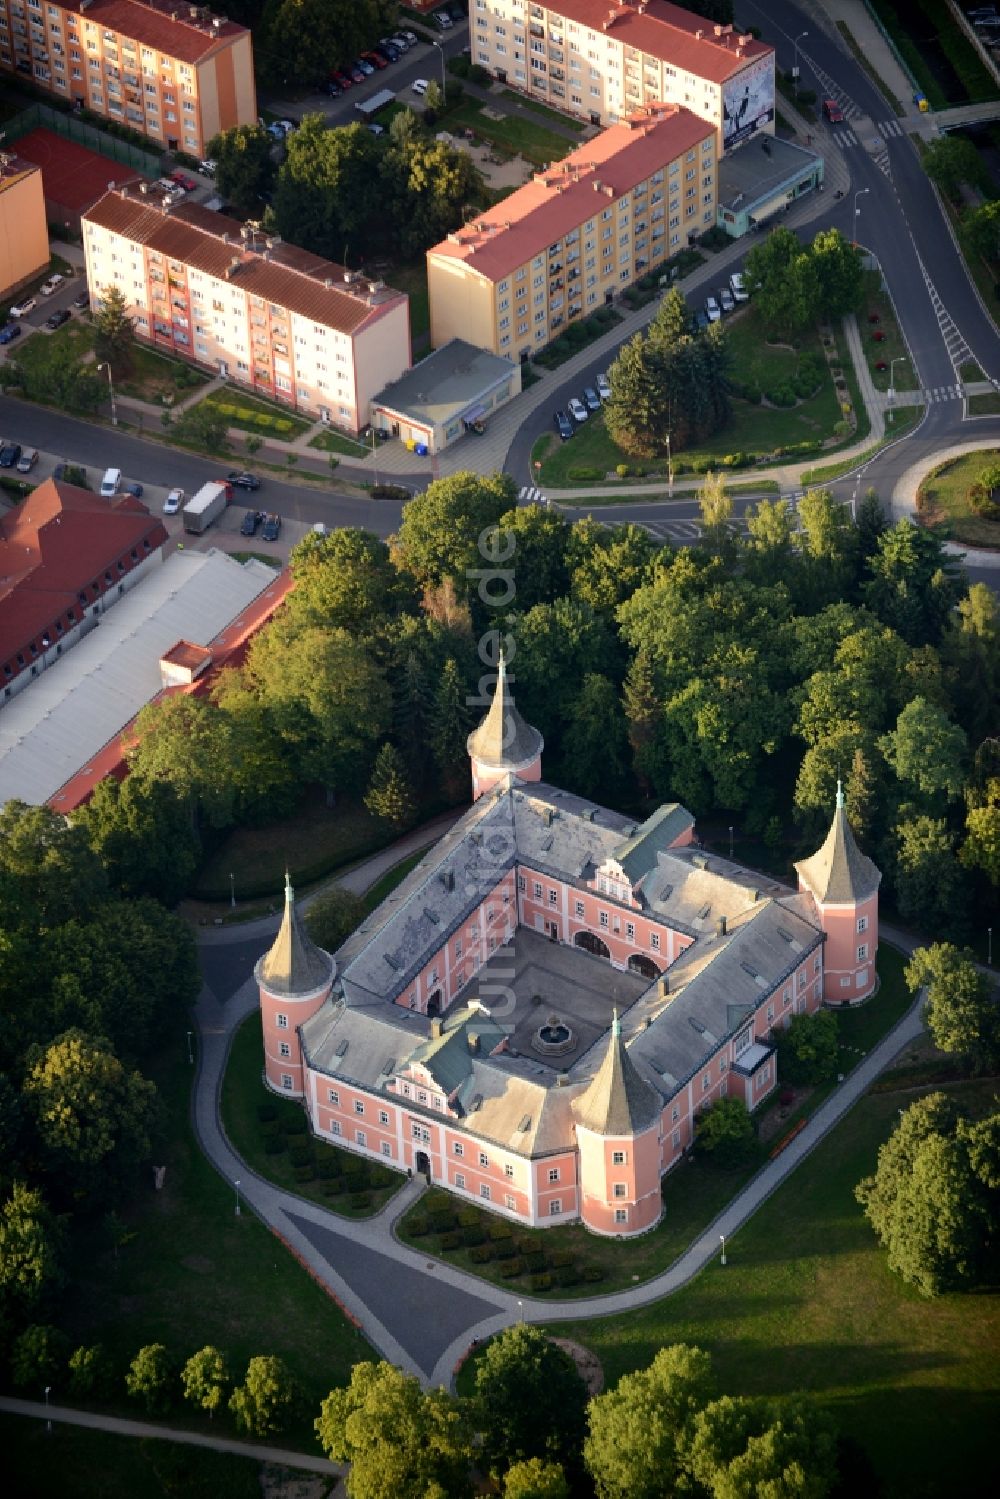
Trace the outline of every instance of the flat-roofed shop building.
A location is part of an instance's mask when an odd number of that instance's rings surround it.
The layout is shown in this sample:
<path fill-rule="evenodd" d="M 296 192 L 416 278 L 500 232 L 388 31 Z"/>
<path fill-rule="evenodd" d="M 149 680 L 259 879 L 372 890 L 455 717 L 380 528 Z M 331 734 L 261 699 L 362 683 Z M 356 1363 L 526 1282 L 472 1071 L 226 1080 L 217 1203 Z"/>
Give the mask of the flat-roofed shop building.
<path fill-rule="evenodd" d="M 614 124 L 643 104 L 664 101 L 682 105 L 714 124 L 720 154 L 762 129 L 774 133 L 775 55 L 772 47 L 728 25 L 718 25 L 664 0 L 557 0 L 552 6 L 528 0 L 471 0 L 470 19 L 472 59 L 504 82 L 554 106 L 603 125 Z"/>
<path fill-rule="evenodd" d="M 215 212 L 187 203 L 176 204 L 141 186 L 110 190 L 83 216 L 84 246 L 92 304 L 99 307 L 104 290 L 114 284 L 123 292 L 139 337 L 168 352 L 186 357 L 241 385 L 356 433 L 368 423 L 371 399 L 410 365 L 409 311 L 407 295 Z"/>
<path fill-rule="evenodd" d="M 172 0 L 73 0 L 70 4 L 47 0 L 0 0 L 0 71 L 22 75 L 36 87 L 146 135 L 168 149 L 202 157 L 208 142 L 220 131 L 257 121 L 251 31 L 203 7 Z"/>
<path fill-rule="evenodd" d="M 434 246 L 427 254 L 432 346 L 438 347 L 457 336 L 502 356 L 522 357 L 545 346 L 566 324 L 609 302 L 650 267 L 658 265 L 716 223 L 716 161 L 714 128 L 692 112 L 676 105 L 650 104 L 535 176 L 532 181 Z"/>
<path fill-rule="evenodd" d="M 491 415 L 521 392 L 521 372 L 519 364 L 456 338 L 426 357 L 380 393 L 372 405 L 372 424 L 379 432 L 398 438 L 412 449 L 419 446 L 432 455 L 442 451 L 470 431 L 481 431 Z"/>

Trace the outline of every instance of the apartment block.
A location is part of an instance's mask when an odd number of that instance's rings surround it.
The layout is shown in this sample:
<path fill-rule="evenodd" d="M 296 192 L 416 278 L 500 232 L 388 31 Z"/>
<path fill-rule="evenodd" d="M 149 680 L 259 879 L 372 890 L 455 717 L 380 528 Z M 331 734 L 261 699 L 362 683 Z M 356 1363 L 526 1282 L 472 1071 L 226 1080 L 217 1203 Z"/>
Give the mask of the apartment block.
<path fill-rule="evenodd" d="M 0 299 L 4 298 L 40 274 L 49 265 L 49 246 L 42 175 L 36 166 L 8 152 L 0 152 Z"/>
<path fill-rule="evenodd" d="M 719 153 L 743 142 L 758 130 L 774 131 L 774 49 L 729 25 L 721 27 L 664 0 L 557 0 L 551 5 L 529 0 L 473 0 L 470 9 L 471 57 L 503 82 L 553 106 L 603 125 L 616 123 L 640 105 L 663 101 L 682 105 L 715 126 Z"/>
<path fill-rule="evenodd" d="M 716 134 L 713 126 L 684 107 L 651 103 L 537 175 L 530 183 L 432 248 L 427 255 L 432 345 L 436 348 L 455 336 L 507 357 L 524 357 L 545 346 L 564 326 L 612 299 L 651 266 L 658 265 L 716 222 Z"/>
<path fill-rule="evenodd" d="M 211 138 L 220 131 L 257 120 L 251 32 L 202 6 L 157 0 L 0 0 L 0 71 L 20 74 L 36 87 L 146 135 L 165 148 L 202 157 Z"/>
<path fill-rule="evenodd" d="M 88 283 L 93 304 L 98 307 L 108 287 L 117 286 L 125 297 L 139 336 L 155 347 L 189 359 L 252 390 L 284 402 L 302 412 L 356 432 L 368 423 L 371 399 L 411 365 L 408 297 L 381 282 L 364 277 L 234 220 L 192 204 L 172 203 L 144 185 L 109 190 L 82 218 Z"/>

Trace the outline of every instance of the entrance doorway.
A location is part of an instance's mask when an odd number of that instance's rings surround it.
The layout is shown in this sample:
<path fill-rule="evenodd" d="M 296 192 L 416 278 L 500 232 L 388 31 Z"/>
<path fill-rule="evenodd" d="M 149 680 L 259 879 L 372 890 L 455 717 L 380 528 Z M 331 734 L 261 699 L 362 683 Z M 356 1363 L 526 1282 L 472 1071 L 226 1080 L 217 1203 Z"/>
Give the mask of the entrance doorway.
<path fill-rule="evenodd" d="M 601 958 L 610 959 L 610 951 L 606 943 L 595 934 L 588 931 L 580 931 L 575 936 L 574 941 L 575 945 L 586 951 Z"/>
<path fill-rule="evenodd" d="M 633 953 L 628 958 L 628 969 L 641 975 L 651 981 L 659 977 L 660 971 L 657 965 L 646 955 Z"/>
<path fill-rule="evenodd" d="M 428 1000 L 427 1008 L 427 1012 L 428 1017 L 435 1017 L 440 1015 L 442 1007 L 442 992 L 439 987 L 431 995 Z"/>
<path fill-rule="evenodd" d="M 423 1174 L 430 1182 L 431 1170 L 431 1165 L 428 1153 L 421 1150 L 416 1152 L 415 1161 L 415 1169 L 418 1174 Z"/>

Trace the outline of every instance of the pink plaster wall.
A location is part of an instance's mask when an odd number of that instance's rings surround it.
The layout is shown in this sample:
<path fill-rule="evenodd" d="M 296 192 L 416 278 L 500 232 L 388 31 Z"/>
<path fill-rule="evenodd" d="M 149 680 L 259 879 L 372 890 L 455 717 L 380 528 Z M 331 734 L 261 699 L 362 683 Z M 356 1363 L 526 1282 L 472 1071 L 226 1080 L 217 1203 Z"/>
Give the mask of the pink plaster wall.
<path fill-rule="evenodd" d="M 577 1126 L 577 1141 L 580 1165 L 581 1199 L 580 1216 L 585 1226 L 599 1234 L 629 1236 L 641 1233 L 655 1226 L 661 1214 L 659 1129 L 658 1124 L 635 1137 L 607 1138 Z M 625 1157 L 623 1162 L 615 1165 L 614 1156 L 617 1151 Z M 617 1220 L 619 1212 L 626 1215 L 623 1221 Z M 625 1190 L 616 1196 L 616 1187 Z"/>
<path fill-rule="evenodd" d="M 579 889 L 526 865 L 518 865 L 518 912 L 520 924 L 532 930 L 548 935 L 554 922 L 558 940 L 572 944 L 578 932 L 591 932 L 608 946 L 614 966 L 625 968 L 632 954 L 646 956 L 662 973 L 693 940 L 674 931 L 664 924 L 653 920 L 611 898 L 592 891 Z M 629 935 L 629 924 L 634 928 L 634 936 Z M 536 886 L 541 886 L 541 895 L 536 894 Z M 602 924 L 602 914 L 606 917 L 607 925 Z"/>
<path fill-rule="evenodd" d="M 508 871 L 489 892 L 461 926 L 426 964 L 396 1000 L 400 1006 L 426 1014 L 429 999 L 437 990 L 441 991 L 440 1010 L 446 1009 L 453 999 L 494 952 L 512 937 L 516 921 L 516 900 L 514 871 Z M 489 994 L 484 990 L 484 1002 L 489 1003 Z"/>
<path fill-rule="evenodd" d="M 859 1002 L 870 996 L 875 986 L 875 961 L 878 943 L 878 893 L 855 905 L 821 907 L 821 917 L 826 936 L 824 1001 L 830 1005 Z M 862 946 L 867 949 L 865 957 L 860 959 L 857 952 Z M 858 927 L 863 921 L 865 928 L 859 932 Z"/>
<path fill-rule="evenodd" d="M 477 800 L 505 777 L 509 773 L 507 770 L 491 768 L 472 758 L 473 801 Z M 518 779 L 525 782 L 540 782 L 542 773 L 541 757 L 537 756 L 528 766 L 517 768 L 516 773 Z"/>
<path fill-rule="evenodd" d="M 271 995 L 264 987 L 260 986 L 260 996 L 265 1072 L 268 1084 L 277 1092 L 287 1093 L 294 1097 L 303 1097 L 304 1082 L 300 1043 L 297 1028 L 313 1015 L 327 999 L 333 981 L 325 988 L 303 999 Z M 283 1043 L 288 1047 L 289 1054 L 286 1058 L 280 1054 Z M 285 1086 L 285 1077 L 292 1077 L 291 1086 Z M 283 1026 L 279 1024 L 279 1017 L 284 1017 L 287 1023 Z"/>

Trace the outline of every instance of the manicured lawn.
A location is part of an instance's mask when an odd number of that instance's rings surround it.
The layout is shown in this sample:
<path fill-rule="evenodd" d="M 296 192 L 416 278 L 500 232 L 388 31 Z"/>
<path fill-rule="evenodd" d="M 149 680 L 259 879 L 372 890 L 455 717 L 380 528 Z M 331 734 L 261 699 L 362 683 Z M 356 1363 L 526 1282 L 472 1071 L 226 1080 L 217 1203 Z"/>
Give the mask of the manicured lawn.
<path fill-rule="evenodd" d="M 882 279 L 878 271 L 870 271 L 865 273 L 865 298 L 858 316 L 858 325 L 865 357 L 876 389 L 884 391 L 889 388 L 891 374 L 894 389 L 902 392 L 920 388 L 889 297 L 882 289 Z M 887 367 L 883 370 L 876 368 L 880 363 Z M 872 322 L 873 317 L 879 318 L 877 323 Z"/>
<path fill-rule="evenodd" d="M 993 393 L 968 397 L 968 407 L 970 416 L 994 415 L 1000 413 L 1000 395 Z"/>
<path fill-rule="evenodd" d="M 284 1190 L 299 1195 L 345 1217 L 367 1217 L 380 1210 L 406 1179 L 398 1173 L 373 1162 L 379 1180 L 387 1183 L 370 1189 L 360 1181 L 349 1190 L 344 1181 L 345 1173 L 352 1177 L 368 1176 L 368 1160 L 306 1135 L 278 1135 L 290 1145 L 310 1146 L 316 1173 L 310 1181 L 299 1182 L 287 1149 L 269 1155 L 257 1107 L 266 1103 L 276 1114 L 279 1132 L 287 1125 L 301 1125 L 304 1117 L 301 1105 L 268 1092 L 261 1080 L 263 1057 L 261 1018 L 258 1012 L 247 1017 L 234 1035 L 222 1088 L 221 1107 L 223 1123 L 231 1144 L 251 1169 Z M 323 1190 L 332 1181 L 338 1182 L 339 1190 L 335 1195 Z"/>
<path fill-rule="evenodd" d="M 436 1188 L 423 1196 L 396 1225 L 400 1238 L 423 1251 L 437 1255 L 508 1289 L 523 1288 L 526 1294 L 549 1294 L 556 1298 L 601 1294 L 647 1280 L 668 1268 L 726 1205 L 765 1160 L 774 1143 L 803 1117 L 812 1114 L 837 1085 L 835 1080 L 814 1089 L 802 1104 L 784 1111 L 778 1131 L 767 1145 L 759 1144 L 753 1158 L 742 1168 L 724 1171 L 696 1157 L 684 1161 L 663 1179 L 663 1216 L 657 1229 L 627 1244 L 594 1236 L 577 1223 L 551 1229 L 512 1229 L 519 1255 L 563 1253 L 579 1272 L 579 1283 L 537 1290 L 532 1287 L 529 1273 L 515 1279 L 501 1275 L 502 1259 L 476 1264 L 466 1247 L 443 1251 L 438 1233 L 412 1235 L 410 1228 L 436 1209 L 475 1214 L 477 1227 L 487 1233 L 497 1217 L 456 1201 L 455 1196 Z M 902 959 L 895 950 L 884 946 L 879 953 L 880 994 L 858 1011 L 837 1013 L 841 1037 L 840 1070 L 846 1075 L 907 1010 L 912 1002 L 902 978 Z M 599 1287 L 584 1280 L 588 1269 L 601 1272 Z M 780 1109 L 776 1094 L 767 1107 Z"/>
<path fill-rule="evenodd" d="M 273 436 L 283 440 L 291 440 L 305 432 L 312 423 L 292 414 L 288 409 L 230 387 L 205 397 L 198 405 L 211 407 L 225 416 L 229 425 L 264 436 Z"/>
<path fill-rule="evenodd" d="M 8 348 L 8 358 L 15 359 L 25 370 L 31 370 L 39 358 L 44 358 L 48 353 L 50 345 L 55 344 L 67 350 L 76 358 L 81 360 L 93 349 L 93 330 L 91 324 L 75 316 L 54 333 L 36 332 Z"/>
<path fill-rule="evenodd" d="M 132 348 L 129 357 L 130 371 L 118 381 L 116 387 L 120 394 L 158 403 L 167 396 L 166 404 L 173 404 L 209 382 L 209 376 L 189 363 L 164 355 L 137 342 Z"/>
<path fill-rule="evenodd" d="M 182 1029 L 178 1029 L 174 1044 L 145 1069 L 157 1084 L 169 1115 L 159 1161 L 167 1167 L 163 1189 L 158 1193 L 145 1183 L 136 1201 L 122 1215 L 132 1236 L 115 1257 L 106 1227 L 100 1222 L 76 1238 L 71 1287 L 59 1323 L 76 1343 L 102 1341 L 122 1372 L 139 1347 L 160 1340 L 181 1359 L 209 1342 L 226 1351 L 235 1370 L 243 1372 L 250 1357 L 262 1352 L 282 1355 L 305 1391 L 304 1417 L 282 1440 L 305 1451 L 316 1450 L 310 1420 L 327 1390 L 348 1380 L 353 1362 L 371 1356 L 370 1346 L 328 1296 L 249 1210 L 235 1216 L 232 1184 L 220 1178 L 199 1151 L 190 1126 L 189 1097 L 193 1074 Z M 179 1402 L 167 1420 L 208 1432 L 210 1422 Z M 142 1414 L 121 1392 L 107 1407 L 120 1414 Z M 226 1436 L 234 1431 L 229 1415 L 218 1415 L 213 1428 Z M 58 1384 L 52 1398 L 62 1398 Z"/>
<path fill-rule="evenodd" d="M 995 1438 L 998 1416 L 996 1353 L 1000 1331 L 1000 1299 L 986 1295 L 947 1296 L 929 1303 L 892 1275 L 852 1195 L 856 1182 L 874 1168 L 878 1147 L 915 1093 L 876 1093 L 865 1098 L 751 1220 L 727 1242 L 727 1267 L 715 1262 L 677 1295 L 628 1316 L 553 1325 L 552 1334 L 574 1338 L 594 1349 L 612 1386 L 623 1373 L 647 1366 L 661 1346 L 682 1340 L 710 1351 L 719 1384 L 728 1393 L 779 1395 L 808 1390 L 830 1410 L 843 1433 L 859 1443 L 872 1461 L 886 1497 L 984 1493 L 993 1486 L 987 1475 L 996 1471 Z M 989 1108 L 995 1084 L 966 1084 L 949 1090 L 970 1107 Z"/>
<path fill-rule="evenodd" d="M 329 428 L 325 428 L 310 440 L 309 446 L 322 451 L 344 454 L 356 458 L 364 456 L 370 449 L 364 444 L 358 443 L 345 435 Z"/>
<path fill-rule="evenodd" d="M 141 1440 L 55 1423 L 48 1434 L 43 1421 L 3 1414 L 0 1418 L 0 1440 L 3 1444 L 5 1491 L 15 1499 L 30 1495 L 38 1499 L 119 1499 L 176 1494 L 188 1499 L 261 1499 L 260 1464 L 254 1460 L 158 1440 Z"/>
<path fill-rule="evenodd" d="M 279 824 L 236 828 L 203 867 L 193 894 L 197 899 L 228 901 L 230 896 L 229 873 L 235 870 L 237 898 L 243 900 L 283 890 L 286 862 L 297 887 L 314 882 L 333 871 L 381 849 L 393 840 L 393 832 L 371 815 L 360 801 L 341 800 L 331 809 L 320 794 L 313 791 L 297 810 Z"/>
<path fill-rule="evenodd" d="M 934 470 L 921 484 L 917 496 L 918 515 L 924 526 L 952 539 L 971 545 L 1000 547 L 1000 522 L 977 515 L 972 509 L 967 496 L 969 487 L 986 466 L 1000 462 L 1000 450 L 984 450 L 965 455 Z"/>
<path fill-rule="evenodd" d="M 500 97 L 506 100 L 512 101 L 520 108 L 529 110 L 533 113 L 569 128 L 576 132 L 581 132 L 584 128 L 584 122 L 564 114 L 529 97 L 525 97 L 509 89 L 504 89 Z"/>
<path fill-rule="evenodd" d="M 567 155 L 574 147 L 573 141 L 565 136 L 557 134 L 527 117 L 527 109 L 522 116 L 504 115 L 499 119 L 489 118 L 482 112 L 487 106 L 476 100 L 465 97 L 456 109 L 449 111 L 442 119 L 443 126 L 450 131 L 469 128 L 479 137 L 539 165 L 543 165 Z"/>

